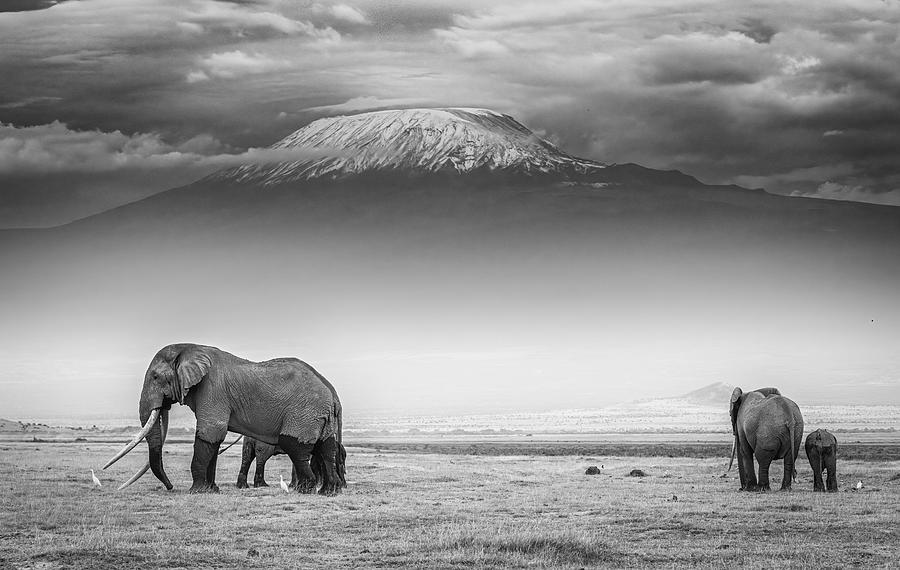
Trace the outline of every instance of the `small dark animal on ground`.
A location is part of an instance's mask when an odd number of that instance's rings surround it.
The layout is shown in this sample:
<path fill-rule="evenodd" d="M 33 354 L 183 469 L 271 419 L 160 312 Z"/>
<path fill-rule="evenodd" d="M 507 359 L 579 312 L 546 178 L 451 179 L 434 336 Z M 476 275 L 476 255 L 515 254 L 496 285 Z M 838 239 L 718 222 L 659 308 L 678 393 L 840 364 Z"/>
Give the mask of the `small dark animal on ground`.
<path fill-rule="evenodd" d="M 634 469 L 629 472 L 628 476 L 631 477 L 643 477 L 647 476 L 646 472 L 640 469 Z"/>
<path fill-rule="evenodd" d="M 601 473 L 600 469 L 596 466 L 591 466 L 586 469 L 585 474 L 588 475 L 597 475 Z"/>

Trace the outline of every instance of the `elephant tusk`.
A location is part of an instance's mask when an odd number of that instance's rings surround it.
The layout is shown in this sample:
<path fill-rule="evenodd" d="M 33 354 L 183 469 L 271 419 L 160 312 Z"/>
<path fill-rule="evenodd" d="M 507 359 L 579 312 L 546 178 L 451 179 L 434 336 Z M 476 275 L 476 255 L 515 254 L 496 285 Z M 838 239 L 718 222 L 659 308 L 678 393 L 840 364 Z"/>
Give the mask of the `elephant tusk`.
<path fill-rule="evenodd" d="M 136 472 L 129 480 L 118 487 L 117 490 L 122 490 L 126 488 L 142 477 L 150 468 L 150 463 L 151 462 L 147 461 L 143 468 Z"/>
<path fill-rule="evenodd" d="M 239 435 L 236 439 L 218 452 L 219 456 L 220 455 L 235 444 L 242 439 L 243 435 Z"/>
<path fill-rule="evenodd" d="M 736 452 L 736 448 L 737 442 L 736 437 L 733 442 L 733 446 L 731 455 L 729 463 L 726 472 L 719 478 L 725 478 L 730 470 L 732 468 Z"/>
<path fill-rule="evenodd" d="M 148 460 L 142 469 L 136 472 L 129 480 L 118 487 L 117 491 L 125 489 L 143 476 L 150 468 L 150 462 Z M 165 419 L 162 423 L 161 427 L 162 429 L 162 443 L 165 444 L 167 433 L 167 413 L 164 417 Z"/>
<path fill-rule="evenodd" d="M 156 408 L 151 412 L 150 416 L 145 424 L 142 428 L 126 446 L 104 465 L 103 469 L 106 469 L 132 450 L 147 434 L 156 422 L 160 413 L 160 409 Z"/>

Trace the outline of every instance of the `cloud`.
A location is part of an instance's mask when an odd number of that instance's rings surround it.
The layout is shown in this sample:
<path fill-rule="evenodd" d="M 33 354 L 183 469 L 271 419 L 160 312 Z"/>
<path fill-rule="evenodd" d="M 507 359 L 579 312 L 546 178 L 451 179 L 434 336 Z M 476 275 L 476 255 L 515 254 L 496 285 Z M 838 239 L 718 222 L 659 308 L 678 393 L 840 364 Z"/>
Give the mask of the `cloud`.
<path fill-rule="evenodd" d="M 770 43 L 778 30 L 773 26 L 758 18 L 744 18 L 741 23 L 741 26 L 736 30 L 757 42 L 765 44 Z"/>
<path fill-rule="evenodd" d="M 177 144 L 168 143 L 157 133 L 138 133 L 127 135 L 121 132 L 81 131 L 72 129 L 58 121 L 50 124 L 28 127 L 0 124 L 0 174 L 22 174 L 44 175 L 54 173 L 105 173 L 127 170 L 169 169 L 190 167 L 205 168 L 292 161 L 333 155 L 328 149 L 314 149 L 294 148 L 285 149 L 251 148 L 244 151 L 235 152 L 210 135 L 198 135 Z"/>
<path fill-rule="evenodd" d="M 380 98 L 372 96 L 360 96 L 348 100 L 342 103 L 336 104 L 315 106 L 304 109 L 307 112 L 325 113 L 330 114 L 349 113 L 361 111 L 378 109 L 407 107 L 411 105 L 423 105 L 426 101 L 414 98 Z"/>
<path fill-rule="evenodd" d="M 237 33 L 245 33 L 249 31 L 266 29 L 288 35 L 295 35 L 300 34 L 321 39 L 336 39 L 339 35 L 336 31 L 328 27 L 319 28 L 309 21 L 289 17 L 274 10 L 260 10 L 258 6 L 235 4 L 226 2 L 202 1 L 197 9 L 193 10 L 189 9 L 184 15 L 184 23 L 192 24 L 212 31 L 225 29 Z"/>
<path fill-rule="evenodd" d="M 61 97 L 34 96 L 32 97 L 27 97 L 18 101 L 14 101 L 0 105 L 0 109 L 13 109 L 35 105 L 56 103 L 60 101 Z"/>
<path fill-rule="evenodd" d="M 330 10 L 332 15 L 340 20 L 355 24 L 369 24 L 371 23 L 365 15 L 357 9 L 345 4 L 339 4 L 332 6 Z"/>
<path fill-rule="evenodd" d="M 65 0 L 4 0 L 0 5 L 0 13 L 5 12 L 17 12 L 37 10 L 44 10 L 52 7 Z"/>
<path fill-rule="evenodd" d="M 801 182 L 817 182 L 838 177 L 844 177 L 854 174 L 856 170 L 852 163 L 845 163 L 799 168 L 784 172 L 770 174 L 763 176 L 738 176 L 733 180 L 737 184 L 750 187 L 765 187 L 780 186 L 786 184 Z"/>
<path fill-rule="evenodd" d="M 464 30 L 459 28 L 452 28 L 448 30 L 437 30 L 435 34 L 464 57 L 468 59 L 474 59 L 484 57 L 502 56 L 509 53 L 509 49 L 501 43 L 495 39 L 489 38 L 480 38 L 474 37 Z"/>
<path fill-rule="evenodd" d="M 791 194 L 793 196 L 799 196 L 824 199 L 861 202 L 885 205 L 900 206 L 900 188 L 882 192 L 874 191 L 861 186 L 845 185 L 829 181 L 819 185 L 814 192 L 806 192 L 798 191 Z"/>
<path fill-rule="evenodd" d="M 273 58 L 259 54 L 248 54 L 240 50 L 228 51 L 230 52 L 214 53 L 201 59 L 199 63 L 202 69 L 190 71 L 186 78 L 189 83 L 194 83 L 214 78 L 232 79 L 247 75 L 265 73 L 290 67 L 291 63 L 287 60 Z"/>
<path fill-rule="evenodd" d="M 567 152 L 609 162 L 638 162 L 652 167 L 681 169 L 709 182 L 753 181 L 779 192 L 813 192 L 827 181 L 882 193 L 897 187 L 896 149 L 900 147 L 900 43 L 896 42 L 900 11 L 896 4 L 858 1 L 824 4 L 807 0 L 797 3 L 717 1 L 537 0 L 434 0 L 424 3 L 338 1 L 301 3 L 267 0 L 249 2 L 96 0 L 61 4 L 48 10 L 5 14 L 0 21 L 0 74 L 0 103 L 4 121 L 41 126 L 58 120 L 85 130 L 163 133 L 167 141 L 205 132 L 238 148 L 266 146 L 310 119 L 309 113 L 337 113 L 410 105 L 490 107 L 511 114 L 558 143 Z M 833 165 L 851 165 L 854 174 L 812 178 L 813 171 Z M 790 180 L 802 169 L 812 169 L 805 180 Z"/>
<path fill-rule="evenodd" d="M 203 81 L 207 81 L 211 78 L 204 71 L 200 70 L 195 70 L 189 72 L 186 76 L 186 81 L 189 83 L 195 83 Z"/>
<path fill-rule="evenodd" d="M 676 36 L 668 35 L 657 38 L 639 50 L 639 57 L 645 58 L 647 71 L 645 77 L 654 84 L 665 85 L 706 82 L 727 85 L 757 83 L 773 73 L 773 61 L 756 42 L 743 34 L 734 32 L 715 35 L 699 32 Z"/>

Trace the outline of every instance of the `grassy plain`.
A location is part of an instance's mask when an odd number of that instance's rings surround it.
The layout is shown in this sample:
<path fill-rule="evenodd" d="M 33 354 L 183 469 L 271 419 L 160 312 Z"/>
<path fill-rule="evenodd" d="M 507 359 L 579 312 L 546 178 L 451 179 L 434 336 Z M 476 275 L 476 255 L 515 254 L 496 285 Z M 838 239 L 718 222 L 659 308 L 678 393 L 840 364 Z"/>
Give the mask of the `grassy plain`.
<path fill-rule="evenodd" d="M 660 456 L 593 455 L 473 455 L 348 448 L 348 488 L 338 498 L 284 494 L 277 486 L 279 474 L 289 476 L 289 463 L 282 455 L 270 460 L 267 478 L 273 487 L 238 491 L 234 486 L 240 453 L 235 447 L 219 459 L 218 479 L 222 492 L 217 495 L 188 495 L 190 445 L 167 445 L 166 468 L 177 490 L 167 493 L 150 474 L 126 491 L 114 491 L 145 458 L 145 446 L 103 473 L 104 488 L 94 488 L 90 476 L 120 445 L 105 443 L 0 442 L 0 568 L 400 568 L 763 567 L 900 567 L 900 461 L 848 460 L 839 464 L 841 493 L 813 493 L 809 467 L 803 463 L 793 492 L 739 493 L 736 470 L 723 480 L 724 458 L 683 457 L 675 447 Z M 584 475 L 589 465 L 601 467 L 600 475 Z M 647 477 L 627 476 L 635 468 L 646 471 Z M 773 481 L 780 481 L 780 463 L 773 470 Z M 851 490 L 859 479 L 865 484 L 861 491 Z"/>

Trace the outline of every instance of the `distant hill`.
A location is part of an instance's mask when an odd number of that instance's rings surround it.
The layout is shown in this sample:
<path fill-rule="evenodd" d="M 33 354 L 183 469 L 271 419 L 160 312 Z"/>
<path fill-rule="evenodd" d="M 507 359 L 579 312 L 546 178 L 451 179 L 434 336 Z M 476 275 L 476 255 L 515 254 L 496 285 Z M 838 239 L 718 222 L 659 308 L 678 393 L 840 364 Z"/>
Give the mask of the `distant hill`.
<path fill-rule="evenodd" d="M 24 427 L 20 422 L 8 420 L 0 417 L 0 432 L 6 433 L 7 432 L 19 432 L 24 431 Z"/>
<path fill-rule="evenodd" d="M 678 399 L 684 399 L 694 403 L 721 406 L 726 405 L 730 400 L 734 387 L 722 382 L 717 382 L 702 387 L 687 393 Z"/>

